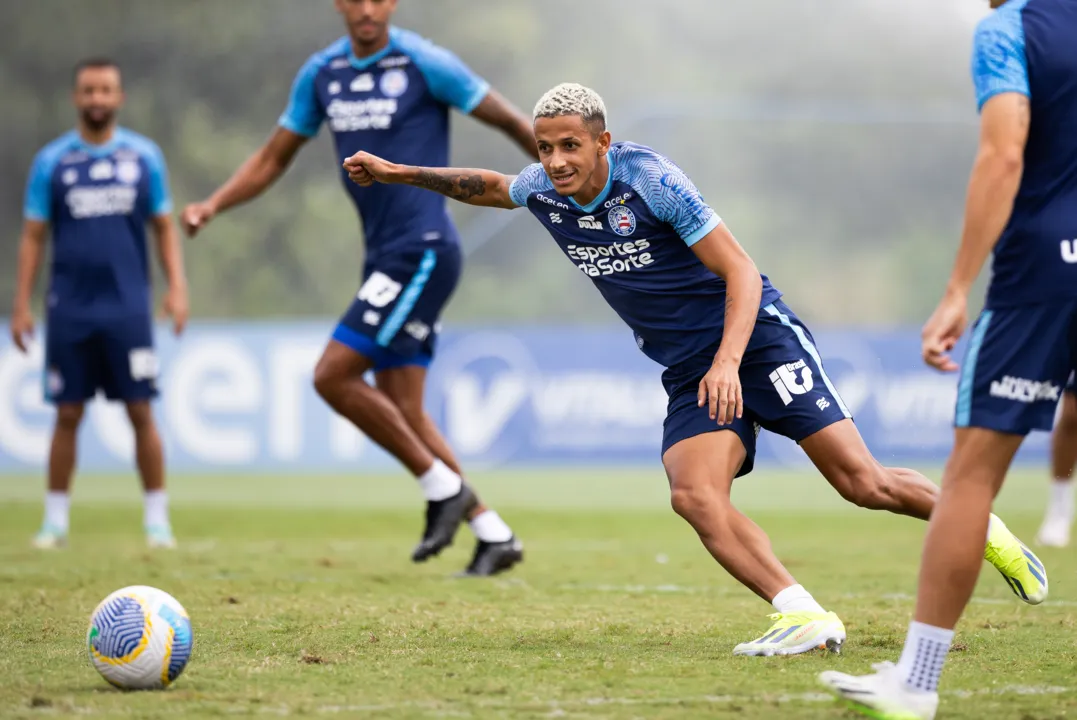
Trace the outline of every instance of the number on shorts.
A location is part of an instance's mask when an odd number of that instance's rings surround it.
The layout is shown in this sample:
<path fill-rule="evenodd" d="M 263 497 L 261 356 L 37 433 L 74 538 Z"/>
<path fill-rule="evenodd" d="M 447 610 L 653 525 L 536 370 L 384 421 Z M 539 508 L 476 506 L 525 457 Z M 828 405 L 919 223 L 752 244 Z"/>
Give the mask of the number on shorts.
<path fill-rule="evenodd" d="M 402 288 L 402 284 L 395 281 L 381 272 L 374 272 L 361 287 L 357 295 L 358 299 L 366 302 L 375 308 L 383 308 L 397 298 Z"/>

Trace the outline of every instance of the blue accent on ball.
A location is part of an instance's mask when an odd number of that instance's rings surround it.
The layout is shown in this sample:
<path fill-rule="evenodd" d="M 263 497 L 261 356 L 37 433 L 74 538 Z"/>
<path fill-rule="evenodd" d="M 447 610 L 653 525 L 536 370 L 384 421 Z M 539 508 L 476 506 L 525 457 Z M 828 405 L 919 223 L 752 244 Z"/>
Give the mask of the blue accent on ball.
<path fill-rule="evenodd" d="M 167 605 L 162 605 L 158 610 L 158 615 L 167 622 L 173 628 L 174 634 L 170 662 L 168 668 L 168 679 L 171 683 L 182 673 L 190 658 L 193 647 L 193 636 L 190 622 L 188 618 L 182 616 Z"/>
<path fill-rule="evenodd" d="M 135 651 L 141 642 L 145 629 L 145 613 L 142 604 L 133 597 L 117 597 L 105 604 L 94 617 L 93 624 L 99 632 L 92 642 L 93 649 L 104 657 L 115 659 L 124 657 Z"/>

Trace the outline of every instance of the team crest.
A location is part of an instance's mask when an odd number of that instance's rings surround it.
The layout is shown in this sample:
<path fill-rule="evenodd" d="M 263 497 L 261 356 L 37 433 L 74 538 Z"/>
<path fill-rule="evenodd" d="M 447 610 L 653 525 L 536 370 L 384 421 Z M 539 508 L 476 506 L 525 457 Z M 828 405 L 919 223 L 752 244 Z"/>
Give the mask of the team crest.
<path fill-rule="evenodd" d="M 385 72 L 380 79 L 380 88 L 382 93 L 387 97 L 394 98 L 402 96 L 407 90 L 409 82 L 406 71 L 399 68 L 393 68 Z"/>
<path fill-rule="evenodd" d="M 617 234 L 623 236 L 630 236 L 635 230 L 637 225 L 635 216 L 631 209 L 624 206 L 619 205 L 612 208 L 608 215 L 608 219 L 609 227 Z"/>
<path fill-rule="evenodd" d="M 141 176 L 141 169 L 138 162 L 126 160 L 116 163 L 116 177 L 119 182 L 129 185 L 133 185 L 137 183 Z"/>

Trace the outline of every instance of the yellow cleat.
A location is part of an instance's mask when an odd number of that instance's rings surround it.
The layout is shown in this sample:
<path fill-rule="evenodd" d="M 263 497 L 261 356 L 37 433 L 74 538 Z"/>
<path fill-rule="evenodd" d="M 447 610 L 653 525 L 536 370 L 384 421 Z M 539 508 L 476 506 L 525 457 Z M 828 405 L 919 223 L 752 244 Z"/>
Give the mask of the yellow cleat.
<path fill-rule="evenodd" d="M 908 689 L 899 676 L 897 668 L 891 663 L 882 663 L 874 666 L 876 674 L 855 676 L 833 671 L 822 672 L 818 679 L 854 711 L 877 720 L 935 720 L 939 699 L 937 692 L 923 692 Z"/>
<path fill-rule="evenodd" d="M 1035 605 L 1043 602 L 1048 597 L 1048 577 L 1044 566 L 1038 557 L 1013 534 L 998 517 L 991 514 L 988 538 L 984 556 L 1003 576 L 1015 594 L 1027 603 Z"/>
<path fill-rule="evenodd" d="M 734 650 L 734 655 L 749 656 L 793 655 L 821 649 L 838 653 L 846 638 L 846 632 L 843 624 L 834 612 L 800 612 L 798 613 L 778 613 L 768 616 L 776 621 L 765 634 L 755 640 L 737 645 Z"/>

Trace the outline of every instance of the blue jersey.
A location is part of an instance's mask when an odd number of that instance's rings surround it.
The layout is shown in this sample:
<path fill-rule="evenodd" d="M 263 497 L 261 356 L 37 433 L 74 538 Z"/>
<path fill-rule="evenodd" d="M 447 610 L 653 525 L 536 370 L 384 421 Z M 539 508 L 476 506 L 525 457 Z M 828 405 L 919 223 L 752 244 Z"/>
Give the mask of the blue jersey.
<path fill-rule="evenodd" d="M 314 137 L 324 121 L 329 125 L 340 161 L 362 150 L 401 164 L 441 167 L 449 165 L 449 107 L 470 113 L 488 93 L 490 87 L 453 54 L 408 31 L 391 28 L 389 46 L 372 56 L 357 59 L 347 36 L 312 56 L 300 71 L 294 83 L 288 107 L 279 120 L 280 126 L 303 136 Z M 368 258 L 430 242 L 458 242 L 443 196 L 410 186 L 377 184 L 365 189 L 349 181 L 342 168 L 340 176 L 362 219 Z"/>
<path fill-rule="evenodd" d="M 525 206 L 539 219 L 571 261 L 594 282 L 603 297 L 634 332 L 638 346 L 649 357 L 667 368 L 716 346 L 723 333 L 726 283 L 703 265 L 690 248 L 722 222 L 684 172 L 671 161 L 647 147 L 625 142 L 613 144 L 607 156 L 610 170 L 606 186 L 594 201 L 582 207 L 572 199 L 558 195 L 540 163 L 529 166 L 511 183 L 511 197 L 518 206 Z M 761 308 L 774 302 L 781 296 L 764 275 Z"/>
<path fill-rule="evenodd" d="M 1077 298 L 1077 3 L 1072 0 L 1012 0 L 980 23 L 975 35 L 972 70 L 979 108 L 998 93 L 1018 92 L 1030 98 L 1031 121 L 1024 157 L 1023 176 L 1010 219 L 994 251 L 993 270 L 986 306 L 992 308 Z"/>
<path fill-rule="evenodd" d="M 172 212 L 165 161 L 159 148 L 150 139 L 118 127 L 111 141 L 98 147 L 84 142 L 76 131 L 69 132 L 46 146 L 36 156 L 29 177 L 24 208 L 24 218 L 50 223 L 53 245 L 51 275 L 46 305 L 51 316 L 101 318 L 152 314 L 152 300 L 145 225 L 154 217 Z"/>

